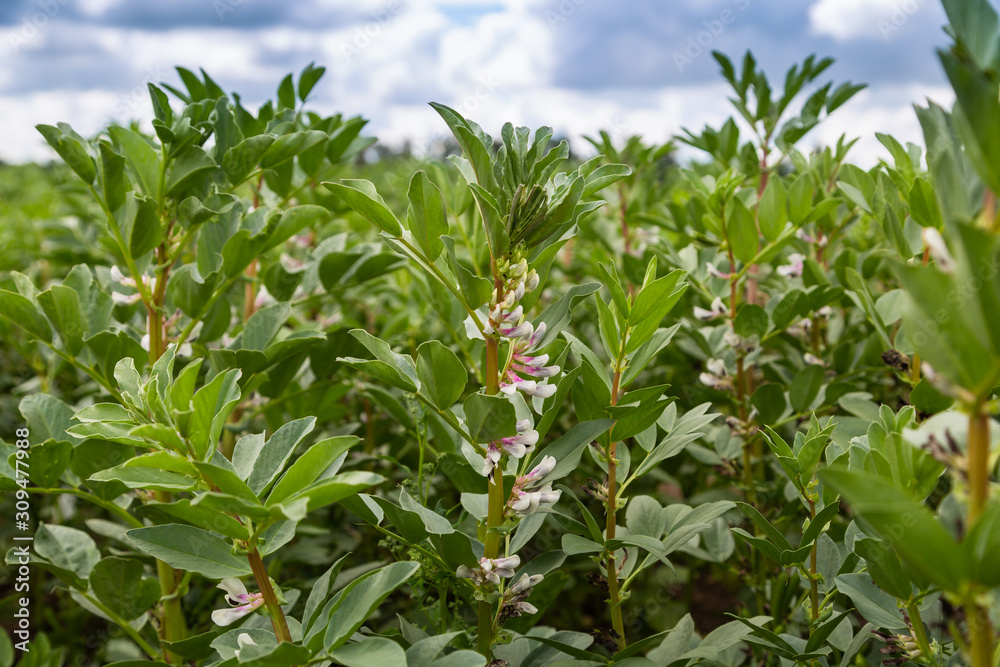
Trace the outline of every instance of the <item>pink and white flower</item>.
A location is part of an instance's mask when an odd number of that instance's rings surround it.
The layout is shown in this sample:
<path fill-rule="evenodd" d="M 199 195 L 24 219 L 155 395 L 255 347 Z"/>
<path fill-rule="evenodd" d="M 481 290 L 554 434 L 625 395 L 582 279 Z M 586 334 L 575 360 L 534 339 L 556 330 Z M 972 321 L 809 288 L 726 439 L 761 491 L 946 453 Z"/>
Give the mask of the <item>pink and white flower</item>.
<path fill-rule="evenodd" d="M 804 266 L 805 256 L 799 253 L 791 253 L 788 258 L 789 264 L 777 267 L 778 274 L 787 277 L 800 277 L 802 274 Z"/>
<path fill-rule="evenodd" d="M 227 592 L 225 598 L 232 608 L 219 609 L 212 612 L 211 617 L 214 623 L 221 626 L 227 626 L 260 608 L 264 604 L 263 593 L 250 594 L 240 579 L 236 578 L 228 578 L 222 580 L 217 587 Z"/>

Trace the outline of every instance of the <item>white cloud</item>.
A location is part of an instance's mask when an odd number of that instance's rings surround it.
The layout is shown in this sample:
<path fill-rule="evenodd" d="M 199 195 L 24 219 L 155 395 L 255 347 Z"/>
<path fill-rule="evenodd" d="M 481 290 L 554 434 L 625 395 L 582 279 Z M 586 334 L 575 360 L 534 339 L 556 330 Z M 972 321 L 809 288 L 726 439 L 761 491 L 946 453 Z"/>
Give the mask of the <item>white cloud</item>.
<path fill-rule="evenodd" d="M 590 147 L 580 137 L 606 128 L 619 142 L 634 133 L 656 142 L 667 141 L 684 126 L 698 133 L 706 123 L 716 128 L 732 114 L 725 86 L 715 80 L 686 86 L 615 88 L 612 80 L 586 90 L 555 86 L 562 26 L 552 29 L 539 0 L 520 0 L 460 2 L 456 0 L 356 0 L 366 18 L 356 25 L 337 25 L 324 30 L 290 25 L 241 30 L 230 25 L 162 30 L 93 25 L 85 27 L 59 18 L 15 58 L 0 58 L 0 160 L 49 160 L 52 154 L 32 127 L 38 123 L 69 122 L 84 135 L 93 134 L 110 121 L 150 120 L 147 81 L 177 81 L 172 66 L 203 67 L 228 91 L 244 92 L 244 102 L 250 109 L 272 93 L 287 70 L 313 60 L 329 70 L 313 93 L 313 104 L 319 111 L 363 115 L 371 119 L 369 129 L 385 143 L 398 146 L 408 139 L 418 148 L 444 136 L 448 128 L 426 104 L 433 99 L 455 107 L 496 135 L 504 121 L 532 127 L 550 125 L 583 152 Z M 868 88 L 802 141 L 804 150 L 821 143 L 834 143 L 842 132 L 862 137 L 852 157 L 867 166 L 884 154 L 873 133 L 880 130 L 920 143 L 920 130 L 910 105 L 928 93 L 926 86 Z M 76 52 L 116 74 L 105 87 L 79 91 L 68 82 L 54 83 L 51 90 L 23 93 L 22 70 L 70 38 Z M 928 0 L 817 0 L 809 10 L 814 27 L 843 40 L 870 31 L 887 12 Z M 945 104 L 951 99 L 948 89 L 929 91 Z M 566 6 L 574 8 L 586 0 L 566 0 Z"/>
<path fill-rule="evenodd" d="M 846 41 L 855 39 L 876 38 L 888 39 L 927 5 L 934 4 L 934 0 L 818 0 L 808 8 L 810 25 L 813 31 L 820 35 L 828 35 L 840 41 Z"/>

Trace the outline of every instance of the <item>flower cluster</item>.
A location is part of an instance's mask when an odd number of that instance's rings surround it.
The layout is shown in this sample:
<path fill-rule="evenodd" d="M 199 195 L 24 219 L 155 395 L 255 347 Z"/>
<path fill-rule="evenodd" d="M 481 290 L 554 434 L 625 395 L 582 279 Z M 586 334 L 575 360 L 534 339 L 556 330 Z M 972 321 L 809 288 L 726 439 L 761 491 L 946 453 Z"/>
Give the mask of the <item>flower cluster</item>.
<path fill-rule="evenodd" d="M 533 575 L 523 574 L 504 594 L 500 608 L 500 621 L 518 617 L 523 614 L 535 614 L 539 610 L 534 606 L 526 601 L 531 589 L 544 579 L 543 575 L 539 574 Z"/>
<path fill-rule="evenodd" d="M 532 423 L 528 420 L 521 420 L 516 423 L 517 435 L 503 438 L 488 445 L 482 475 L 492 478 L 494 469 L 498 465 L 503 452 L 505 451 L 515 458 L 520 459 L 527 453 L 532 451 L 539 438 L 538 432 L 532 429 Z"/>
<path fill-rule="evenodd" d="M 493 292 L 490 303 L 490 311 L 483 331 L 483 335 L 497 335 L 509 340 L 513 348 L 511 361 L 504 373 L 500 387 L 505 394 L 510 395 L 519 390 L 530 396 L 549 397 L 555 392 L 555 388 L 543 380 L 556 374 L 560 371 L 559 366 L 544 366 L 548 361 L 548 355 L 531 355 L 530 350 L 544 337 L 545 323 L 540 324 L 536 330 L 526 318 L 522 306 L 517 304 L 524 294 L 538 288 L 540 278 L 533 268 L 529 270 L 526 259 L 522 258 L 514 263 L 507 262 L 501 269 L 502 287 Z M 543 378 L 542 382 L 528 378 Z"/>
<path fill-rule="evenodd" d="M 558 365 L 545 366 L 549 359 L 547 354 L 532 356 L 531 350 L 544 336 L 547 327 L 543 321 L 534 331 L 530 322 L 525 322 L 518 328 L 525 327 L 521 336 L 510 336 L 513 348 L 512 359 L 500 383 L 500 390 L 508 396 L 519 390 L 530 396 L 547 398 L 556 392 L 556 387 L 547 383 L 545 379 L 557 374 L 560 370 Z M 527 379 L 521 375 L 544 379 L 541 382 L 533 379 Z"/>
<path fill-rule="evenodd" d="M 509 503 L 510 510 L 517 515 L 524 516 L 533 513 L 543 506 L 551 505 L 558 501 L 561 495 L 561 491 L 553 491 L 550 483 L 545 484 L 538 488 L 541 480 L 555 468 L 556 460 L 553 456 L 544 456 L 541 462 L 529 472 L 517 479 L 511 493 L 511 499 Z"/>
<path fill-rule="evenodd" d="M 515 555 L 509 557 L 493 559 L 481 558 L 479 567 L 475 569 L 462 565 L 457 568 L 456 575 L 461 578 L 471 579 L 478 588 L 488 584 L 499 586 L 502 580 L 513 577 L 516 569 L 521 563 L 519 556 Z M 526 601 L 531 588 L 543 580 L 543 575 L 538 574 L 534 575 L 523 574 L 511 587 L 503 592 L 500 608 L 500 619 L 504 620 L 517 617 L 523 613 L 534 614 L 538 609 Z"/>
<path fill-rule="evenodd" d="M 261 592 L 249 594 L 245 586 L 239 578 L 226 578 L 217 587 L 227 592 L 225 598 L 232 608 L 225 608 L 213 611 L 211 617 L 214 623 L 221 626 L 227 626 L 260 608 L 265 603 Z"/>
<path fill-rule="evenodd" d="M 487 583 L 500 586 L 501 578 L 509 578 L 514 576 L 516 568 L 520 566 L 520 556 L 514 555 L 506 558 L 489 559 L 484 557 L 480 559 L 478 568 L 473 569 L 461 564 L 456 571 L 457 577 L 471 579 L 479 588 Z"/>

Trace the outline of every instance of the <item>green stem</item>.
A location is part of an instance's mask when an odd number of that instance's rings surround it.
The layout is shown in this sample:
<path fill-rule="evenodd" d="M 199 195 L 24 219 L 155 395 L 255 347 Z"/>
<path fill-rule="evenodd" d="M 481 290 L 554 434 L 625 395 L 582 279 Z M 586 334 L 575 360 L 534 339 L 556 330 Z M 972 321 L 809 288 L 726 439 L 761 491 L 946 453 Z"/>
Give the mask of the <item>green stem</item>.
<path fill-rule="evenodd" d="M 140 528 L 144 526 L 143 523 L 131 515 L 123 508 L 109 501 L 104 500 L 88 492 L 78 489 L 67 489 L 63 488 L 55 489 L 47 489 L 39 487 L 28 487 L 27 492 L 32 493 L 55 495 L 74 495 L 106 510 L 114 514 L 120 518 L 133 528 Z"/>
<path fill-rule="evenodd" d="M 483 327 L 482 322 L 479 318 L 478 314 L 469 306 L 463 295 L 456 286 L 449 281 L 447 279 L 434 263 L 429 260 L 415 247 L 402 237 L 393 237 L 395 240 L 408 249 L 418 264 L 428 272 L 440 283 L 453 294 L 472 319 L 479 330 L 482 331 Z"/>
<path fill-rule="evenodd" d="M 497 466 L 493 472 L 493 478 L 488 485 L 488 511 L 484 553 L 486 559 L 495 559 L 499 557 L 501 535 L 497 530 L 503 523 L 505 499 L 503 487 L 503 476 L 501 468 Z M 494 617 L 493 603 L 481 599 L 478 608 L 478 632 L 477 649 L 488 660 L 492 660 L 492 650 L 494 635 Z"/>
<path fill-rule="evenodd" d="M 270 615 L 273 629 L 279 642 L 292 642 L 286 619 L 278 601 L 267 572 L 263 564 L 261 556 L 255 546 L 249 550 L 247 557 L 258 587 L 263 595 L 264 601 Z"/>
<path fill-rule="evenodd" d="M 606 574 L 609 590 L 609 603 L 613 629 L 617 633 L 618 650 L 624 649 L 626 645 L 619 587 L 617 562 L 613 551 L 609 551 L 606 563 Z M 617 498 L 616 493 L 616 455 L 617 443 L 612 439 L 609 445 L 607 453 L 608 475 L 608 496 L 607 501 L 605 541 L 615 539 L 616 527 Z M 620 388 L 621 368 L 626 339 L 623 337 L 621 347 L 614 374 L 611 392 L 611 405 L 616 406 Z"/>
<path fill-rule="evenodd" d="M 906 609 L 909 616 L 913 631 L 913 636 L 925 658 L 930 662 L 934 662 L 932 659 L 932 651 L 919 609 L 919 604 L 917 600 L 912 600 L 906 604 Z"/>
<path fill-rule="evenodd" d="M 122 629 L 152 660 L 163 660 L 163 655 L 157 651 L 124 619 L 110 609 L 93 596 L 85 592 L 81 592 L 82 597 L 89 601 L 93 606 L 99 610 Z"/>
<path fill-rule="evenodd" d="M 112 386 L 94 369 L 80 362 L 75 358 L 56 347 L 51 343 L 45 341 L 41 341 L 58 356 L 66 362 L 89 376 L 111 395 L 120 403 L 124 403 L 122 397 L 119 391 Z"/>
<path fill-rule="evenodd" d="M 499 465 L 494 468 L 492 478 L 488 483 L 488 510 L 486 532 L 484 543 L 484 558 L 494 559 L 499 556 L 501 534 L 496 530 L 503 524 L 505 500 L 502 469 Z M 477 649 L 486 659 L 491 661 L 494 630 L 494 620 L 493 603 L 481 599 L 478 608 L 478 632 Z M 498 340 L 492 335 L 486 337 L 486 393 L 493 396 L 499 392 L 498 353 Z"/>
<path fill-rule="evenodd" d="M 972 407 L 969 424 L 967 467 L 967 475 L 969 487 L 969 506 L 965 530 L 970 531 L 978 520 L 987 501 L 989 490 L 989 420 L 983 402 L 979 401 Z M 988 610 L 976 601 L 973 593 L 964 608 L 969 625 L 971 661 L 973 667 L 991 667 L 993 633 Z"/>
<path fill-rule="evenodd" d="M 815 541 L 810 553 L 810 591 L 811 613 L 811 623 L 815 625 L 819 616 L 817 568 L 817 543 Z M 815 503 L 811 498 L 807 498 L 810 508 L 810 513 L 811 521 L 815 521 L 816 515 Z"/>

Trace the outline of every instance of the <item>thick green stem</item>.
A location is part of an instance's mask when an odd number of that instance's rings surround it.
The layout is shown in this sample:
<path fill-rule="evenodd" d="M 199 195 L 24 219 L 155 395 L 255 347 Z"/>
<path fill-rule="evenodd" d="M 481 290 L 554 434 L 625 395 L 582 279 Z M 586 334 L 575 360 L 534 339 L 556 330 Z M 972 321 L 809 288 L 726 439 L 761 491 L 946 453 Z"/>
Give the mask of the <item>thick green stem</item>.
<path fill-rule="evenodd" d="M 248 552 L 247 557 L 258 587 L 263 595 L 265 605 L 270 615 L 273 629 L 279 642 L 292 642 L 291 637 L 285 617 L 278 601 L 269 576 L 263 564 L 262 559 L 255 546 Z"/>
<path fill-rule="evenodd" d="M 506 500 L 504 495 L 502 470 L 498 465 L 493 472 L 493 479 L 488 485 L 488 505 L 487 528 L 484 546 L 484 556 L 488 559 L 497 559 L 500 555 L 501 535 L 496 529 L 502 525 L 504 520 L 504 507 Z M 494 630 L 493 622 L 495 616 L 492 602 L 480 601 L 478 612 L 479 629 L 478 642 L 478 649 L 487 659 L 491 659 Z"/>
<path fill-rule="evenodd" d="M 978 403 L 973 407 L 969 423 L 968 460 L 969 508 L 968 512 L 967 529 L 971 529 L 983 510 L 988 497 L 989 475 L 988 453 L 989 447 L 989 420 L 982 403 Z"/>
<path fill-rule="evenodd" d="M 811 614 L 810 619 L 812 624 L 816 623 L 819 616 L 819 602 L 817 572 L 817 543 L 814 542 L 810 555 L 810 610 Z M 815 521 L 816 515 L 815 502 L 809 497 L 810 515 L 811 521 Z"/>
<path fill-rule="evenodd" d="M 618 635 L 618 650 L 625 649 L 626 643 L 619 590 L 617 563 L 613 551 L 608 556 L 606 563 L 606 574 L 609 590 L 609 602 L 613 629 Z M 608 468 L 608 498 L 607 502 L 605 540 L 615 539 L 617 502 L 616 475 L 617 470 L 616 459 L 617 444 L 613 439 L 609 445 L 607 454 Z M 620 387 L 621 371 L 620 372 L 621 360 L 619 358 L 614 375 L 611 393 L 611 405 L 616 406 Z"/>
<path fill-rule="evenodd" d="M 158 577 L 161 588 L 162 610 L 159 632 L 161 639 L 167 641 L 178 641 L 185 638 L 187 633 L 186 624 L 181 607 L 181 601 L 177 591 L 178 585 L 177 571 L 164 562 L 157 559 L 156 564 Z M 184 659 L 168 651 L 164 655 L 164 660 L 168 663 L 175 663 L 180 664 Z"/>
<path fill-rule="evenodd" d="M 486 533 L 484 543 L 484 556 L 488 559 L 498 558 L 501 540 L 501 534 L 495 530 L 503 524 L 506 499 L 504 495 L 502 468 L 498 465 L 493 471 L 492 479 L 488 483 L 488 511 Z M 478 651 L 488 659 L 491 659 L 494 629 L 493 625 L 494 615 L 493 604 L 486 601 L 480 601 L 478 611 Z M 487 358 L 486 363 L 486 393 L 490 395 L 499 393 L 498 342 L 495 337 L 489 335 L 486 339 Z"/>
<path fill-rule="evenodd" d="M 969 487 L 969 506 L 966 524 L 967 530 L 971 530 L 980 516 L 988 498 L 989 488 L 989 419 L 982 402 L 977 402 L 972 408 L 969 424 L 967 467 L 967 475 Z M 993 633 L 988 610 L 978 603 L 971 595 L 969 601 L 964 607 L 969 628 L 971 660 L 973 667 L 991 667 Z"/>

